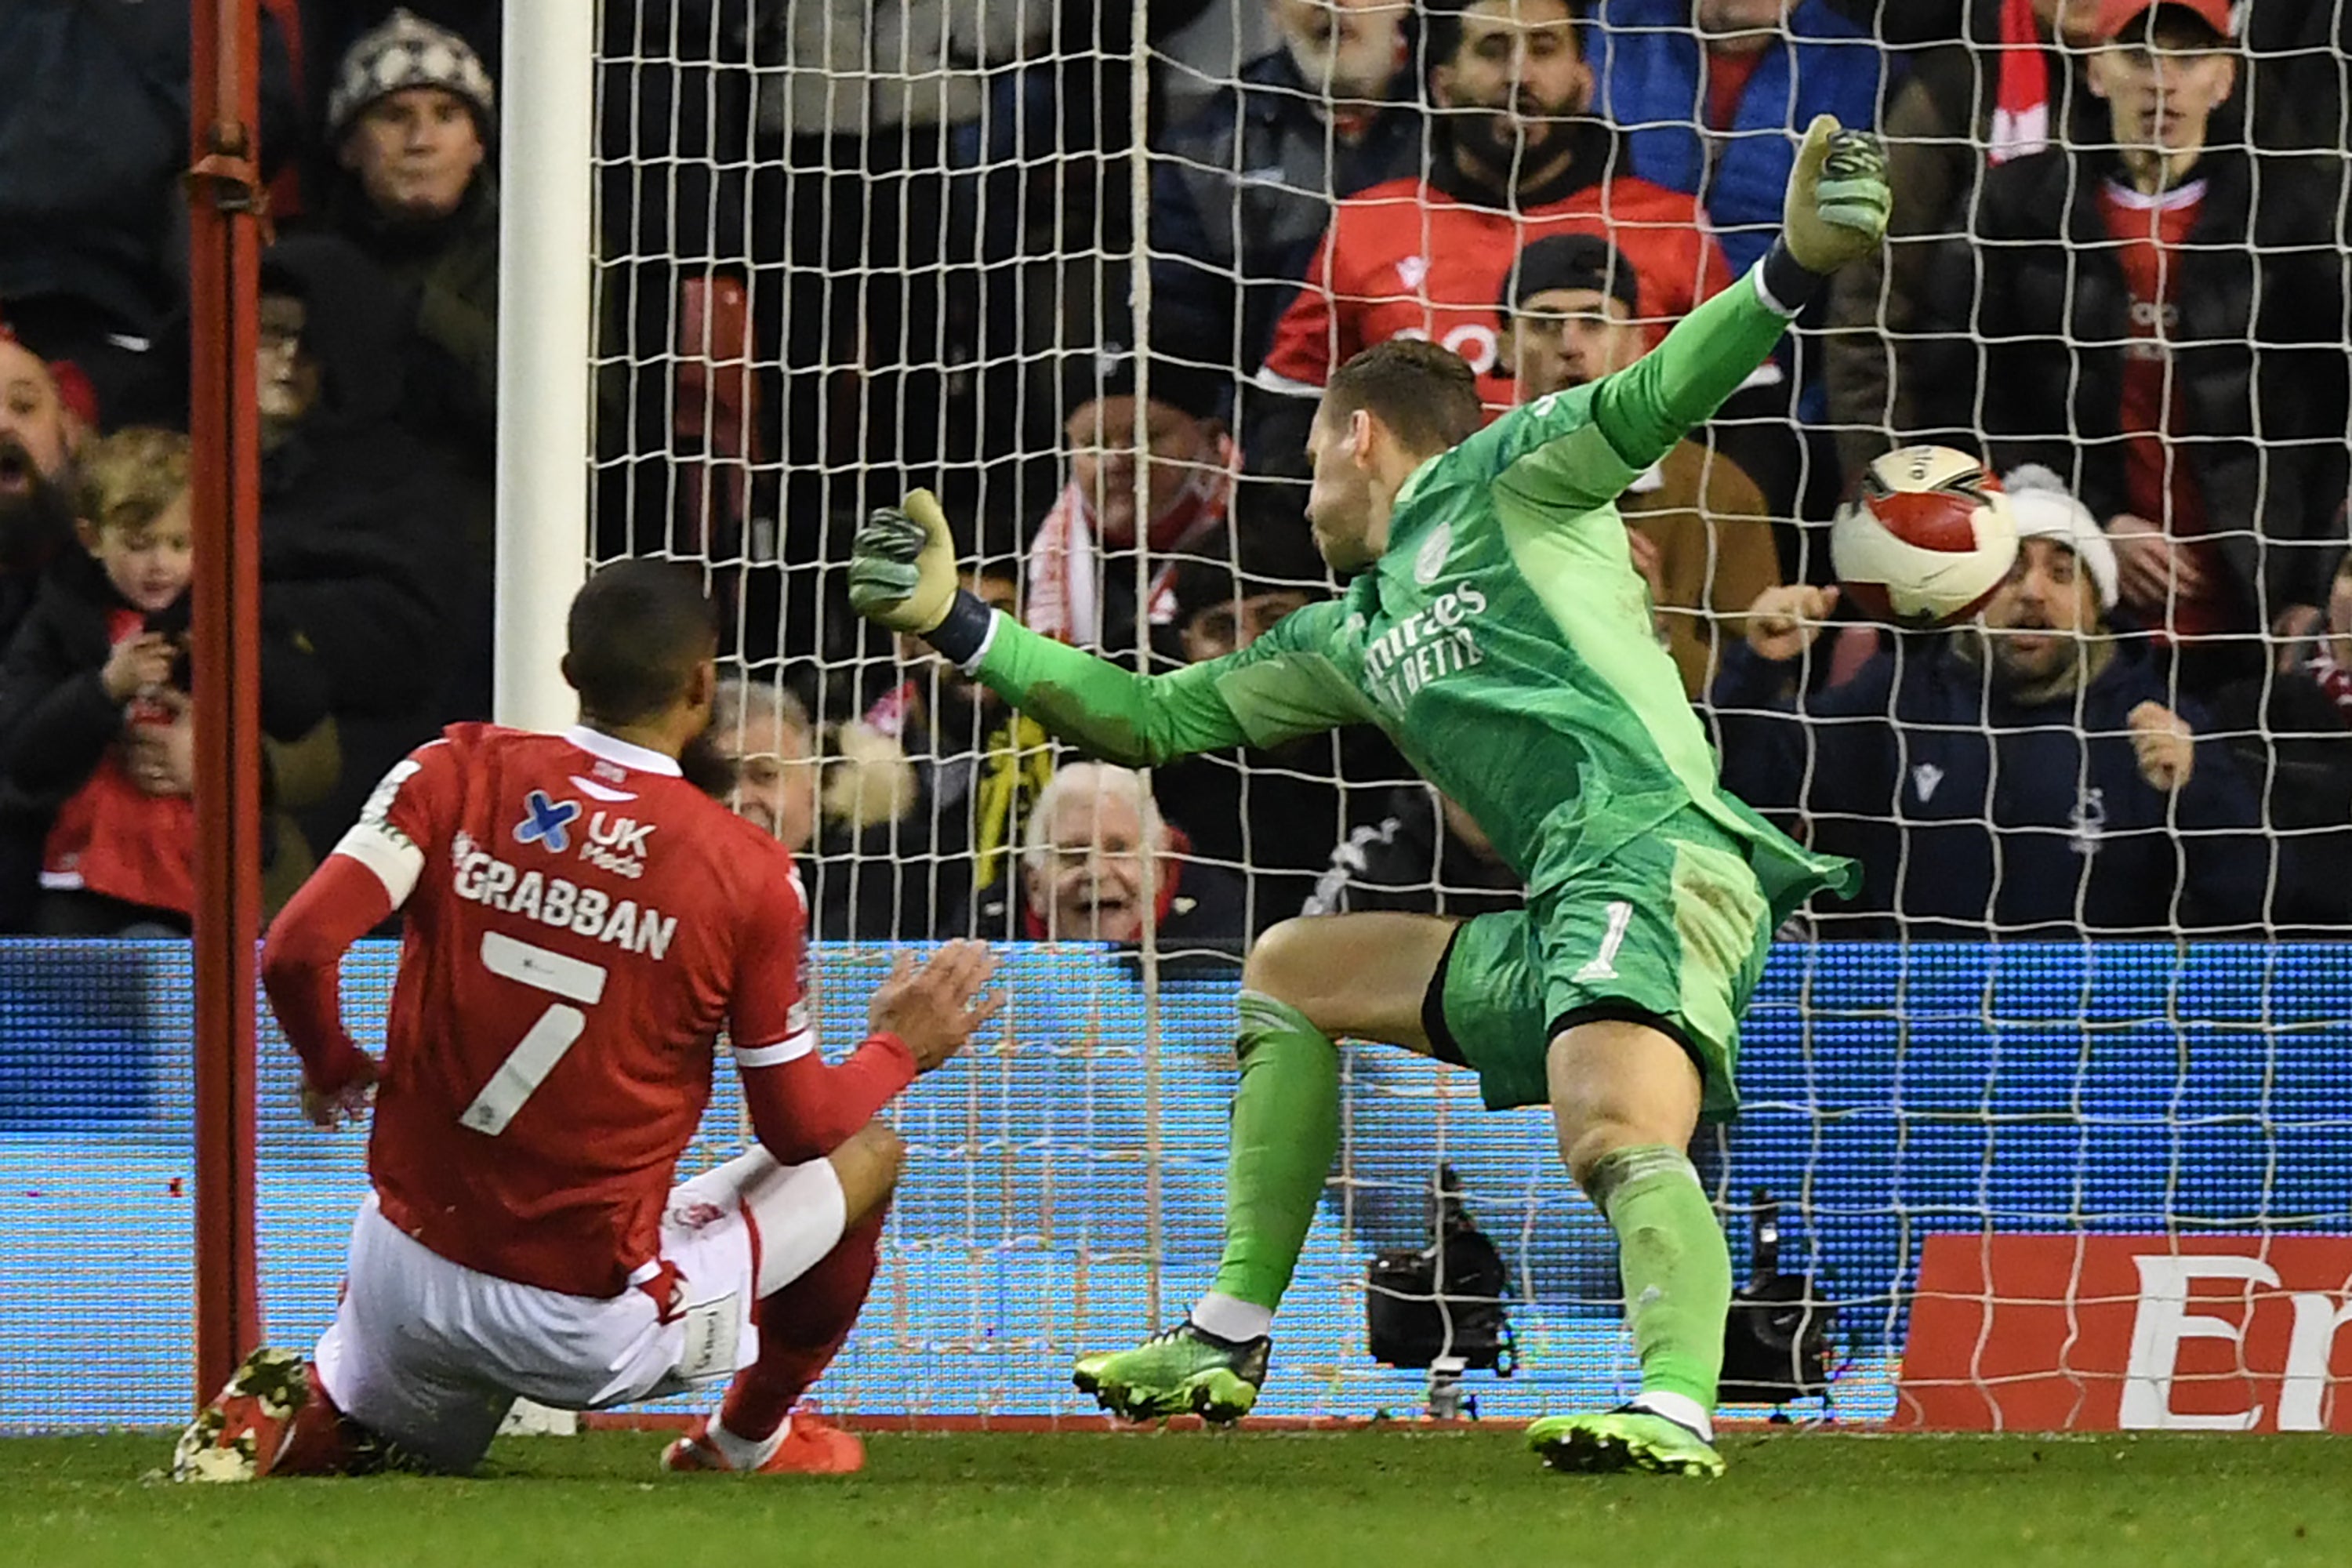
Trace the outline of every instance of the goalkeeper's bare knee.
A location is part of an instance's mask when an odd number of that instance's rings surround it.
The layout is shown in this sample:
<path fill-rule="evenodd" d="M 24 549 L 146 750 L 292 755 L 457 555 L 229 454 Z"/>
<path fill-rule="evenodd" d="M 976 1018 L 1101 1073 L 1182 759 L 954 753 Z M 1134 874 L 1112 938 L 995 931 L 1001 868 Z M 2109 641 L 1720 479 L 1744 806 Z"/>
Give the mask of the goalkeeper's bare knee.
<path fill-rule="evenodd" d="M 1435 916 L 1382 911 L 1297 917 L 1277 922 L 1256 940 L 1244 964 L 1243 987 L 1294 1008 L 1327 1037 L 1350 1036 L 1427 1050 L 1421 1016 L 1424 998 L 1456 923 Z"/>
<path fill-rule="evenodd" d="M 1563 1031 L 1550 1044 L 1547 1067 L 1560 1152 L 1574 1180 L 1590 1194 L 1601 1166 L 1620 1150 L 1657 1146 L 1682 1151 L 1696 1129 L 1703 1091 L 1696 1068 L 1681 1046 L 1665 1033 L 1628 1019 L 1597 1017 Z"/>
<path fill-rule="evenodd" d="M 1294 917 L 1276 922 L 1256 939 L 1245 958 L 1242 988 L 1280 1002 L 1299 1011 L 1319 1029 L 1328 1028 L 1324 1018 L 1318 1016 L 1318 1005 L 1325 1002 L 1326 977 L 1318 975 L 1318 950 L 1327 945 L 1320 941 L 1315 917 Z"/>

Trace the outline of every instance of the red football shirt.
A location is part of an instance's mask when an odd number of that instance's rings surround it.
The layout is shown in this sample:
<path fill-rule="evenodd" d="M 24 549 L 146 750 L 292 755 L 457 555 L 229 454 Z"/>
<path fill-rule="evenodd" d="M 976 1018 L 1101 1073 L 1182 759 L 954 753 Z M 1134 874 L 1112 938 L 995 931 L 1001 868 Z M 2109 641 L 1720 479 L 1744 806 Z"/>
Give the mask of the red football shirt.
<path fill-rule="evenodd" d="M 2168 630 L 2189 637 L 2231 630 L 2231 606 L 2219 550 L 2205 537 L 2209 527 L 2203 499 L 2192 471 L 2190 448 L 2175 439 L 2185 426 L 2181 392 L 2173 357 L 2178 328 L 2182 250 L 2200 216 L 2206 185 L 2200 180 L 2153 197 L 2109 181 L 2100 193 L 2100 208 L 2106 233 L 2116 244 L 2128 300 L 2119 429 L 2125 439 L 2126 500 L 2133 513 L 2158 524 L 2176 541 L 2193 541 L 2187 548 L 2205 573 L 2206 592 L 2175 596 Z"/>
<path fill-rule="evenodd" d="M 468 723 L 414 753 L 386 778 L 338 851 L 365 861 L 405 903 L 406 930 L 391 1006 L 370 1152 L 371 1175 L 385 1216 L 439 1255 L 485 1273 L 574 1295 L 610 1297 L 656 1258 L 659 1221 L 677 1157 L 697 1130 L 710 1092 L 714 1041 L 725 1025 L 741 1066 L 774 1066 L 814 1048 L 801 988 L 805 904 L 789 850 L 683 780 L 673 760 L 583 728 L 557 736 Z"/>
<path fill-rule="evenodd" d="M 1497 414 L 1515 402 L 1513 384 L 1498 373 L 1499 298 L 1514 258 L 1528 243 L 1556 234 L 1593 234 L 1615 242 L 1636 268 L 1643 310 L 1653 338 L 1729 280 L 1732 270 L 1692 197 L 1633 177 L 1608 179 L 1517 213 L 1475 205 L 1416 179 L 1391 180 L 1339 203 L 1300 290 L 1279 321 L 1259 382 L 1272 390 L 1307 394 L 1325 386 L 1332 369 L 1365 348 L 1401 335 L 1433 340 L 1459 353 L 1478 373 L 1481 398 Z"/>

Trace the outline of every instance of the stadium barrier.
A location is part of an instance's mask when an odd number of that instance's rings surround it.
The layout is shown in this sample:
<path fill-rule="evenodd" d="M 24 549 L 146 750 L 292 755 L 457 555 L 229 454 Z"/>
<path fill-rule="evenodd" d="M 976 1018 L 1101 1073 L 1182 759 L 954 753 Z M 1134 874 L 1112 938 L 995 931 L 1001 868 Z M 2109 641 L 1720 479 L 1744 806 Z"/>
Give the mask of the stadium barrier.
<path fill-rule="evenodd" d="M 2021 1374 L 1984 1343 L 2001 1306 L 2042 1311 L 2043 1375 L 2108 1412 L 2189 1412 L 2155 1424 L 2258 1426 L 2332 1414 L 2333 1358 L 2351 1266 L 2312 1279 L 2313 1238 L 2352 1233 L 2343 1148 L 2352 1127 L 2352 955 L 2340 946 L 1854 946 L 1781 947 L 1751 1013 L 1742 1075 L 1748 1111 L 1706 1159 L 1745 1276 L 1748 1203 L 1759 1190 L 1780 1202 L 1781 1268 L 1811 1274 L 1837 1308 L 1835 1417 L 1886 1418 L 1927 1238 L 1950 1237 L 1937 1310 L 1977 1339 L 1936 1348 L 1936 1377 L 1994 1411 L 2000 1384 Z M 908 1094 L 898 1117 L 913 1153 L 866 1320 L 819 1392 L 826 1407 L 872 1416 L 1081 1415 L 1065 1373 L 1073 1354 L 1134 1337 L 1206 1283 L 1217 1254 L 1233 975 L 1162 975 L 1156 993 L 1157 1063 L 1148 1061 L 1145 994 L 1133 958 L 1093 946 L 1007 948 L 1005 1030 Z M 190 1375 L 192 1155 L 188 952 L 172 944 L 0 942 L 0 1432 L 170 1423 L 184 1415 Z M 1441 1161 L 1511 1269 L 1517 1373 L 1468 1374 L 1481 1415 L 1516 1416 L 1612 1400 L 1632 1376 L 1606 1231 L 1561 1172 L 1544 1112 L 1482 1113 L 1468 1076 L 1385 1048 L 1348 1053 L 1344 1154 L 1281 1320 L 1265 1415 L 1360 1416 L 1420 1409 L 1425 1374 L 1375 1367 L 1364 1355 L 1363 1275 L 1372 1252 L 1422 1242 Z M 273 1341 L 308 1344 L 331 1312 L 348 1226 L 363 1184 L 362 1134 L 314 1131 L 296 1116 L 292 1058 L 272 1027 L 265 1035 L 259 1176 L 264 1302 Z M 2065 1237 L 2190 1237 L 2162 1247 L 2255 1255 L 2250 1263 L 2153 1269 L 2126 1347 L 2067 1362 L 2073 1300 L 2000 1301 L 2005 1279 L 2033 1292 L 2130 1276 L 2131 1260 Z M 814 966 L 827 1042 L 851 1043 L 887 953 L 820 945 Z M 345 965 L 344 1005 L 362 1041 L 378 1037 L 396 950 L 371 942 Z M 724 1067 L 688 1171 L 740 1147 L 741 1105 Z M 2302 1358 L 2286 1389 L 2256 1387 L 2255 1345 L 2293 1342 Z M 2207 1380 L 2209 1394 L 2150 1394 L 2147 1360 L 2161 1351 L 2168 1387 Z M 2057 1238 L 2029 1270 L 2011 1266 L 2012 1236 Z"/>

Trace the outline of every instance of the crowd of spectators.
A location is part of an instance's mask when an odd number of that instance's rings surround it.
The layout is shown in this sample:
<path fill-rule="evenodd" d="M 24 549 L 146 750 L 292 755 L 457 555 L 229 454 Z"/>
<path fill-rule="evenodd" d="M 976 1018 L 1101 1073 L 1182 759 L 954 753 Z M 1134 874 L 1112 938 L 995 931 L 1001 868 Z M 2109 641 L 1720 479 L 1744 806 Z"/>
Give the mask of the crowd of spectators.
<path fill-rule="evenodd" d="M 1518 896 L 1481 831 L 1367 731 L 1192 759 L 1147 777 L 1083 762 L 927 650 L 862 629 L 840 598 L 846 531 L 866 508 L 929 483 L 964 531 L 971 588 L 1045 632 L 1153 671 L 1214 658 L 1331 591 L 1303 523 L 1304 431 L 1324 377 L 1353 352 L 1398 334 L 1431 338 L 1468 360 L 1496 413 L 1620 370 L 1758 257 L 1774 231 L 1798 130 L 1822 112 L 1888 142 L 1896 207 L 1885 256 L 1846 272 L 1762 372 L 1620 499 L 1663 645 L 1715 728 L 1731 788 L 1868 870 L 1861 898 L 1816 915 L 1826 937 L 2322 932 L 2352 925 L 2352 552 L 2347 552 L 2347 3 L 2294 0 L 1154 0 L 1147 13 L 1069 0 L 627 0 L 601 11 L 593 553 L 679 552 L 709 560 L 736 630 L 719 734 L 740 805 L 801 855 L 820 937 L 1161 938 L 1225 948 L 1300 909 L 1482 911 Z M 260 132 L 272 203 L 254 378 L 262 435 L 263 767 L 278 835 L 272 888 L 331 847 L 387 765 L 446 722 L 488 712 L 497 399 L 499 8 L 494 0 L 267 0 Z M 185 465 L 187 26 L 175 6 L 92 0 L 0 12 L 0 931 L 176 932 L 189 917 Z M 1979 627 L 1903 636 L 1857 621 L 1831 585 L 1822 526 L 1864 464 L 1918 439 L 1976 449 L 2011 481 L 2024 546 Z"/>

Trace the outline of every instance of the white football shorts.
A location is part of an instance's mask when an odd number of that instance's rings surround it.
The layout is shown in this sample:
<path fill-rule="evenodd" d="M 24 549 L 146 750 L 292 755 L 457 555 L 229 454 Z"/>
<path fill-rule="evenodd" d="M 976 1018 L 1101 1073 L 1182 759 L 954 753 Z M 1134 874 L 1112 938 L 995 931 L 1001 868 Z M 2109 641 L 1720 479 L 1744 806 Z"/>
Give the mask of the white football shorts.
<path fill-rule="evenodd" d="M 438 1256 L 384 1219 L 372 1193 L 354 1220 L 343 1298 L 313 1354 L 321 1383 L 342 1413 L 432 1468 L 465 1471 L 478 1461 L 517 1396 L 558 1409 L 586 1410 L 663 1396 L 730 1375 L 757 1358 L 758 1339 L 753 1312 L 764 1255 L 767 1277 L 779 1282 L 805 1272 L 837 1245 L 845 1225 L 845 1194 L 829 1162 L 775 1169 L 761 1186 L 756 1224 L 721 1166 L 674 1189 L 662 1224 L 661 1258 L 636 1270 L 639 1280 L 654 1279 L 664 1262 L 674 1267 L 678 1286 L 666 1317 L 647 1290 L 634 1288 L 607 1299 L 572 1296 L 480 1273 Z"/>

